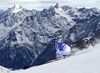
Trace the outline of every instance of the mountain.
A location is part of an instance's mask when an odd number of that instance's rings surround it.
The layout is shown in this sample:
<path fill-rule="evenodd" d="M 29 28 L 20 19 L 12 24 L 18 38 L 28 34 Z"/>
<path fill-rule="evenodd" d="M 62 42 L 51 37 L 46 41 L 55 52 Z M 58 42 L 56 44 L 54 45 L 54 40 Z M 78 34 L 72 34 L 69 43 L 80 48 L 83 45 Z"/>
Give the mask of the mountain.
<path fill-rule="evenodd" d="M 85 10 L 83 9 L 81 14 L 79 18 L 75 19 L 73 19 L 76 23 L 69 31 L 80 28 L 84 27 L 86 27 L 82 29 L 74 32 L 64 33 L 69 35 L 64 36 L 64 39 L 67 39 L 65 40 L 67 44 L 68 43 L 73 42 L 77 40 L 77 41 L 87 37 L 91 37 L 95 35 L 100 33 L 100 29 L 99 31 L 100 27 L 100 20 L 99 22 L 100 18 L 99 20 L 100 15 L 100 11 L 94 11 L 94 7 L 93 9 L 87 9 Z"/>
<path fill-rule="evenodd" d="M 7 12 L 10 13 L 16 13 L 21 12 L 25 10 L 27 10 L 21 6 L 17 4 L 15 5 L 13 6 L 15 7 L 9 8 L 8 8 Z"/>
<path fill-rule="evenodd" d="M 2 63 L 2 65 L 9 68 L 18 69 L 22 68 L 25 66 L 34 66 L 34 65 L 43 63 L 51 59 L 55 54 L 55 49 L 50 43 L 51 38 L 53 38 L 55 37 L 55 33 L 59 32 L 61 33 L 62 31 L 63 35 L 65 44 L 66 43 L 71 43 L 76 41 L 81 40 L 88 37 L 91 37 L 96 34 L 100 33 L 99 30 L 99 20 L 100 12 L 98 9 L 94 8 L 89 9 L 83 8 L 75 8 L 68 6 L 59 6 L 59 4 L 54 5 L 56 6 L 52 6 L 48 9 L 44 9 L 43 11 L 39 11 L 33 10 L 31 11 L 26 9 L 19 5 L 15 5 L 14 7 L 10 8 L 3 13 L 0 17 L 0 24 L 1 28 L 0 33 L 1 33 L 0 38 L 1 36 L 0 45 L 0 63 Z M 86 28 L 82 29 L 72 32 L 68 32 L 79 28 L 83 28 L 81 27 L 85 27 Z M 97 27 L 98 25 L 98 29 Z"/>
<path fill-rule="evenodd" d="M 26 10 L 26 9 L 19 5 L 15 5 L 14 7 L 10 8 L 9 8 L 5 11 L 2 13 L 1 12 L 0 19 L 0 40 L 1 40 L 7 36 L 11 30 L 12 30 L 16 27 L 20 25 L 25 19 L 28 15 L 29 16 L 36 14 L 37 11 L 36 10 L 30 11 L 31 10 Z"/>
<path fill-rule="evenodd" d="M 12 14 L 13 13 L 15 13 L 20 12 L 26 9 L 23 8 L 23 7 L 17 4 L 11 9 Z"/>
<path fill-rule="evenodd" d="M 96 10 L 98 11 L 94 11 L 96 12 L 92 11 L 95 9 L 93 8 L 92 8 L 93 10 L 89 9 L 86 9 L 87 13 L 91 12 L 90 11 L 95 12 L 94 13 L 94 14 L 90 16 L 90 19 L 87 19 L 89 16 L 86 14 L 87 15 L 85 19 L 80 16 L 83 15 L 84 12 L 82 11 L 81 15 L 77 16 L 75 20 L 75 16 L 73 19 L 75 23 L 76 22 L 74 26 L 70 29 L 65 32 L 64 30 L 63 37 L 64 37 L 63 40 L 65 43 L 70 45 L 72 49 L 73 48 L 76 48 L 81 49 L 88 48 L 89 45 L 95 45 L 97 42 L 98 44 L 97 39 L 99 39 L 100 41 L 99 36 L 100 32 L 99 30 L 100 28 L 98 27 L 96 27 L 100 25 L 99 23 L 100 23 L 99 21 L 100 19 L 99 20 L 100 11 Z M 45 64 L 43 63 L 47 62 L 49 59 L 56 58 L 52 56 L 55 56 L 55 52 L 56 50 L 52 48 L 56 48 L 55 47 L 51 47 L 53 45 L 48 44 L 48 48 L 37 57 L 38 58 L 34 61 L 33 65 L 41 64 Z M 77 29 L 81 27 L 82 29 L 79 30 L 71 32 L 70 31 Z M 72 9 L 71 11 L 71 12 L 75 12 L 73 11 L 72 10 L 74 10 L 74 8 L 69 8 Z M 67 10 L 68 6 L 65 6 L 65 7 L 62 8 L 66 9 L 64 8 L 66 7 Z M 96 18 L 93 17 L 96 16 Z M 51 49 L 49 49 L 50 46 Z M 82 9 L 78 10 L 79 11 Z M 83 29 L 82 26 L 83 27 L 84 27 Z M 78 17 L 80 18 L 77 18 Z M 79 20 L 81 21 L 78 21 Z"/>
<path fill-rule="evenodd" d="M 3 10 L 0 10 L 0 16 L 3 12 Z"/>
<path fill-rule="evenodd" d="M 55 7 L 51 7 L 47 10 L 48 9 L 45 9 L 42 11 L 36 13 L 36 15 L 34 15 L 26 17 L 26 18 L 20 25 L 15 27 L 15 28 L 10 31 L 8 36 L 0 42 L 0 56 L 4 56 L 2 58 L 0 58 L 0 62 L 1 62 L 5 65 L 3 66 L 14 68 L 14 69 L 17 68 L 22 68 L 26 65 L 32 65 L 34 61 L 40 53 L 44 51 L 47 48 L 48 44 L 49 40 L 50 42 L 50 37 L 55 34 L 58 30 L 60 30 L 65 26 L 70 27 L 69 25 L 67 26 L 68 22 L 67 18 L 61 16 L 56 14 Z M 4 55 L 3 52 L 7 53 Z M 13 63 L 8 63 L 8 62 L 12 62 Z M 6 60 L 7 62 L 4 61 Z M 62 21 L 64 22 L 61 22 Z"/>

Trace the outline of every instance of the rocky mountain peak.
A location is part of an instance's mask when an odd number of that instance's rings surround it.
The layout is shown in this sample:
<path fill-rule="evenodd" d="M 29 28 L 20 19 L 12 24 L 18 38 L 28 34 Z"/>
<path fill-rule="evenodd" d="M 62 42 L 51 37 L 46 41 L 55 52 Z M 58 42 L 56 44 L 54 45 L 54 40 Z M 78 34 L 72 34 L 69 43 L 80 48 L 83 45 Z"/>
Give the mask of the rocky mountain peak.
<path fill-rule="evenodd" d="M 15 6 L 14 4 L 14 8 L 13 6 L 11 10 L 12 10 L 12 13 L 16 13 L 22 11 L 24 9 L 21 5 L 17 4 Z"/>
<path fill-rule="evenodd" d="M 55 8 L 59 8 L 60 6 L 58 2 L 55 6 Z"/>

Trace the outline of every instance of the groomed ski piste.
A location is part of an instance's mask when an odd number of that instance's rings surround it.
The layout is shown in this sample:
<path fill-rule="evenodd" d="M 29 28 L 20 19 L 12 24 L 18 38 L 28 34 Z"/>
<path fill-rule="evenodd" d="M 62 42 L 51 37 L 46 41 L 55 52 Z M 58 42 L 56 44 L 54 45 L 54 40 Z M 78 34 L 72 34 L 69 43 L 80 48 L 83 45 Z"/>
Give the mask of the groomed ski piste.
<path fill-rule="evenodd" d="M 100 73 L 100 44 L 96 44 L 95 46 L 91 46 L 88 48 L 83 50 L 79 50 L 75 49 L 73 50 L 78 51 L 74 54 L 76 55 L 73 55 L 64 59 L 58 60 L 59 61 L 54 61 L 50 63 L 42 64 L 44 65 L 35 66 L 25 70 L 21 69 L 22 70 L 18 70 L 6 72 L 2 72 L 0 68 L 0 73 Z"/>

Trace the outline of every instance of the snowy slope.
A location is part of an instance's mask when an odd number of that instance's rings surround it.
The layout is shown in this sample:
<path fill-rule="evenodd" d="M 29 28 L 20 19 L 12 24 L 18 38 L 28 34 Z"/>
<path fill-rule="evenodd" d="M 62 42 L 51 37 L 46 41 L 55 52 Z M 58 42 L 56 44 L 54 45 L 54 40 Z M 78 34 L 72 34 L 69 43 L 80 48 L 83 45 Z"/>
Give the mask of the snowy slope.
<path fill-rule="evenodd" d="M 8 73 L 12 70 L 2 67 L 1 65 L 0 67 L 0 73 Z"/>
<path fill-rule="evenodd" d="M 50 63 L 42 65 L 35 67 L 30 68 L 26 70 L 23 70 L 13 71 L 10 73 L 100 73 L 100 56 L 99 58 L 100 54 L 100 48 L 99 50 L 100 44 L 96 44 L 98 45 L 93 46 L 95 47 L 91 46 L 87 49 L 81 50 L 83 51 L 78 51 L 75 55 L 68 58 L 57 61 Z"/>

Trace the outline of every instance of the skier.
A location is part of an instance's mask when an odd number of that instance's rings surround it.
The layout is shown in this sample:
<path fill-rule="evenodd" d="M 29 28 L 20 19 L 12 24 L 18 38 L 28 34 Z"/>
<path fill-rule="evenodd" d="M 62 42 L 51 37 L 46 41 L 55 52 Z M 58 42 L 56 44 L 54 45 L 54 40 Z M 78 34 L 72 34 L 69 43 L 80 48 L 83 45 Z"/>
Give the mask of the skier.
<path fill-rule="evenodd" d="M 57 58 L 68 56 L 72 54 L 71 52 L 71 48 L 69 46 L 62 42 L 62 37 L 58 32 L 57 34 L 57 38 L 56 39 L 52 39 L 51 42 L 51 44 L 55 45 L 56 49 L 56 52 Z"/>

